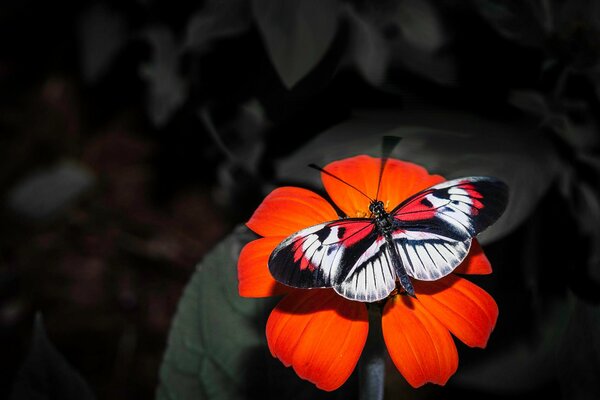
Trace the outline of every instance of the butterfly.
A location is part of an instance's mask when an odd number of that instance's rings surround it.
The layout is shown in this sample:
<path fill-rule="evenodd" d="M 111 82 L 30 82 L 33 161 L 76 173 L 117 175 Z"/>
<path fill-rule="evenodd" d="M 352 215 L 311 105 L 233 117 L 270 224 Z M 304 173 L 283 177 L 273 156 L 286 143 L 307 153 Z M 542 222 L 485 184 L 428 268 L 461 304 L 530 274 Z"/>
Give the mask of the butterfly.
<path fill-rule="evenodd" d="M 411 279 L 430 281 L 439 279 L 451 273 L 466 258 L 474 237 L 495 222 L 505 210 L 508 200 L 508 186 L 494 177 L 472 176 L 446 181 L 428 188 L 408 198 L 387 213 L 381 200 L 371 198 L 350 184 L 321 168 L 312 166 L 359 191 L 370 199 L 370 218 L 347 218 L 321 223 L 301 230 L 284 239 L 272 252 L 268 261 L 269 271 L 276 281 L 297 288 L 332 288 L 340 295 L 348 299 L 363 302 L 375 302 L 384 299 L 397 289 L 411 296 L 416 297 Z M 388 157 L 383 157 L 378 181 L 380 181 Z"/>

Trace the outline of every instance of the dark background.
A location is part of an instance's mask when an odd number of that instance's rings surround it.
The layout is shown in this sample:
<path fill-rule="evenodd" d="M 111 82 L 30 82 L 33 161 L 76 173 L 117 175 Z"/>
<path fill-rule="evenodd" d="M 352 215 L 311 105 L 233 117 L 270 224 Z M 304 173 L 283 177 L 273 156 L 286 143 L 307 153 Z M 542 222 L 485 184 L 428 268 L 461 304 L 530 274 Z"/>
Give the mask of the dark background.
<path fill-rule="evenodd" d="M 390 371 L 387 396 L 409 398 L 458 397 L 472 394 L 507 400 L 545 394 L 550 398 L 583 399 L 600 398 L 600 220 L 598 122 L 600 114 L 600 8 L 595 1 L 526 0 L 522 1 L 477 0 L 289 1 L 262 0 L 42 2 L 12 0 L 0 4 L 0 189 L 2 194 L 0 236 L 0 397 L 32 398 L 27 386 L 61 399 L 60 384 L 75 381 L 98 398 L 153 398 L 158 384 L 158 373 L 176 306 L 197 262 L 237 225 L 246 221 L 265 194 L 276 184 L 303 179 L 278 170 L 281 161 L 290 160 L 299 148 L 308 154 L 328 151 L 309 144 L 326 130 L 353 119 L 357 112 L 392 119 L 423 115 L 410 123 L 446 128 L 454 133 L 479 131 L 470 140 L 483 146 L 492 142 L 487 128 L 501 126 L 508 142 L 528 141 L 524 164 L 517 164 L 513 152 L 500 147 L 494 154 L 514 176 L 525 173 L 531 184 L 510 189 L 528 206 L 512 205 L 519 218 L 485 247 L 496 272 L 480 282 L 499 302 L 501 316 L 487 351 L 470 351 L 460 344 L 462 374 L 444 388 L 407 389 L 396 371 Z M 371 132 L 368 128 L 348 131 L 348 138 L 375 147 L 380 130 Z M 460 147 L 439 156 L 452 166 L 479 154 L 475 149 L 461 151 Z M 530 160 L 545 159 L 538 172 L 518 170 Z M 477 372 L 465 366 L 471 358 L 486 362 Z M 331 146 L 344 147 L 344 133 Z M 486 119 L 487 123 L 474 122 L 465 115 Z M 360 145 L 346 151 L 362 153 Z"/>

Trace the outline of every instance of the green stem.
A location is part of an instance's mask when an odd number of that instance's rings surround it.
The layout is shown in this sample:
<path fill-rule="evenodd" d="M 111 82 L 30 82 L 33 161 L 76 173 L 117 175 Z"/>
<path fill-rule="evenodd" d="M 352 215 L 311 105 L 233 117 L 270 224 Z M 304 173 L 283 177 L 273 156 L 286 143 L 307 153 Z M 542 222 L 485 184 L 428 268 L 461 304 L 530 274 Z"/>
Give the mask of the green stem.
<path fill-rule="evenodd" d="M 359 400 L 383 400 L 384 396 L 385 368 L 385 353 L 386 349 L 383 340 L 381 325 L 382 309 L 382 305 L 378 304 L 366 304 L 369 311 L 369 332 L 366 344 L 359 362 Z"/>

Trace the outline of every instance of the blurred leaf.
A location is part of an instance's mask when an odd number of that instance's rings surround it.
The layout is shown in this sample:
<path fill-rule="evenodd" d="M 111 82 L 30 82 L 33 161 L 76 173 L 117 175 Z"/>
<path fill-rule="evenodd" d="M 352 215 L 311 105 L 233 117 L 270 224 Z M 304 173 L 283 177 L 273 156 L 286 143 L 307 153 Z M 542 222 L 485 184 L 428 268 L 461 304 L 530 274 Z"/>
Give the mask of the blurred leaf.
<path fill-rule="evenodd" d="M 508 208 L 498 222 L 477 237 L 484 243 L 493 241 L 509 233 L 523 222 L 535 208 L 557 173 L 556 154 L 546 138 L 537 134 L 535 128 L 507 125 L 456 112 L 446 113 L 436 110 L 425 111 L 407 110 L 402 113 L 392 111 L 360 115 L 323 133 L 280 164 L 279 177 L 283 180 L 321 187 L 319 175 L 307 173 L 306 166 L 310 163 L 324 165 L 332 161 L 360 154 L 380 155 L 381 135 L 392 135 L 404 138 L 392 155 L 397 158 L 411 161 L 424 166 L 433 173 L 438 173 L 449 179 L 472 175 L 485 175 L 498 177 L 509 185 L 510 195 Z"/>
<path fill-rule="evenodd" d="M 597 70 L 600 57 L 597 38 L 600 31 L 600 4 L 593 0 L 573 0 L 569 1 L 551 0 L 535 0 L 513 1 L 491 0 L 471 0 L 475 7 L 499 34 L 523 46 L 544 48 L 549 61 L 555 61 L 551 57 L 556 57 L 559 61 L 573 70 L 584 71 L 590 69 Z"/>
<path fill-rule="evenodd" d="M 381 84 L 385 75 L 388 66 L 390 50 L 388 44 L 379 29 L 366 20 L 352 8 L 346 6 L 347 15 L 352 27 L 352 59 L 366 80 L 375 85 Z"/>
<path fill-rule="evenodd" d="M 333 399 L 346 400 L 355 398 L 356 388 L 354 379 L 334 392 L 325 392 L 318 389 L 312 384 L 299 378 L 291 368 L 287 368 L 270 354 L 266 344 L 265 329 L 268 312 L 273 308 L 278 298 L 241 298 L 238 293 L 237 270 L 237 259 L 242 246 L 256 237 L 246 227 L 240 227 L 218 245 L 198 266 L 183 294 L 173 321 L 167 347 L 159 373 L 160 382 L 156 398 L 160 400 L 181 399 L 213 400 L 254 399 L 259 398 L 264 400 L 277 399 L 299 400 L 308 399 Z"/>
<path fill-rule="evenodd" d="M 354 51 L 362 50 L 362 54 L 355 54 L 356 61 L 363 74 L 366 66 L 369 71 L 385 70 L 389 68 L 400 67 L 443 85 L 455 85 L 457 75 L 454 54 L 442 51 L 448 44 L 451 38 L 451 34 L 444 29 L 440 15 L 433 3 L 426 0 L 404 0 L 396 2 L 366 2 L 358 15 L 350 18 L 356 39 Z M 380 56 L 373 59 L 367 57 Z M 357 17 L 361 23 L 357 24 Z"/>
<path fill-rule="evenodd" d="M 572 69 L 579 72 L 588 73 L 593 76 L 598 74 L 600 67 L 600 46 L 598 46 L 598 38 L 600 34 L 600 2 L 593 0 L 572 0 L 564 2 L 559 2 L 555 0 L 552 4 L 557 10 L 554 12 L 556 29 L 556 38 L 560 41 L 555 45 L 559 46 L 563 57 Z"/>
<path fill-rule="evenodd" d="M 516 337 L 511 346 L 507 346 L 495 354 L 489 354 L 484 362 L 461 367 L 453 379 L 455 383 L 465 387 L 500 394 L 505 394 L 529 392 L 546 383 L 562 370 L 562 365 L 556 363 L 557 350 L 562 340 L 569 317 L 570 309 L 568 302 L 557 303 L 545 314 L 539 324 L 539 336 L 532 340 L 522 337 Z"/>
<path fill-rule="evenodd" d="M 426 52 L 433 52 L 439 49 L 445 43 L 446 39 L 440 22 L 440 18 L 436 10 L 429 1 L 423 0 L 403 0 L 398 3 L 397 15 L 398 17 L 398 25 L 404 39 L 409 44 Z"/>
<path fill-rule="evenodd" d="M 80 18 L 78 30 L 79 31 L 81 62 L 83 77 L 88 83 L 94 83 L 106 72 L 117 53 L 127 41 L 126 22 L 122 16 L 107 7 L 107 5 L 102 3 L 96 3 L 85 11 Z"/>
<path fill-rule="evenodd" d="M 81 165 L 70 162 L 64 162 L 31 174 L 22 179 L 8 194 L 8 204 L 12 210 L 27 217 L 37 219 L 49 218 L 64 210 L 94 184 L 94 178 L 90 172 Z"/>
<path fill-rule="evenodd" d="M 261 188 L 268 184 L 260 177 L 259 166 L 262 159 L 265 147 L 264 133 L 270 124 L 266 117 L 265 111 L 260 103 L 255 98 L 241 105 L 235 115 L 217 129 L 213 125 L 207 110 L 201 110 L 199 114 L 214 142 L 220 147 L 222 152 L 227 155 L 218 167 L 217 173 L 219 185 L 218 198 L 219 203 L 226 204 L 237 213 L 241 213 L 240 218 L 247 218 L 248 209 L 244 209 L 243 204 L 255 204 L 258 198 L 252 200 L 248 199 L 250 193 L 256 194 L 261 193 Z"/>
<path fill-rule="evenodd" d="M 202 9 L 195 13 L 188 22 L 183 48 L 199 51 L 206 51 L 211 42 L 217 39 L 236 35 L 248 29 L 251 23 L 251 14 L 248 2 L 244 0 L 212 0 L 206 2 Z"/>
<path fill-rule="evenodd" d="M 232 399 L 240 397 L 245 385 L 245 369 L 252 367 L 243 364 L 249 350 L 266 344 L 263 332 L 254 327 L 255 319 L 272 300 L 243 298 L 239 296 L 237 285 L 237 258 L 241 247 L 252 238 L 247 230 L 243 232 L 238 230 L 223 241 L 199 264 L 181 299 L 172 325 L 167 348 L 160 371 L 160 384 L 157 394 L 157 399 Z"/>
<path fill-rule="evenodd" d="M 183 104 L 187 96 L 187 84 L 181 75 L 179 70 L 180 66 L 181 50 L 172 33 L 164 27 L 154 27 L 144 33 L 150 43 L 152 50 L 152 56 L 150 61 L 142 67 L 141 76 L 148 81 L 149 91 L 147 108 L 150 119 L 158 128 L 167 123 L 172 114 Z"/>
<path fill-rule="evenodd" d="M 571 400 L 583 400 L 600 398 L 600 360 L 600 305 L 587 305 L 576 298 L 574 307 L 560 348 L 558 361 L 560 366 L 558 377 L 562 387 L 563 398 Z"/>
<path fill-rule="evenodd" d="M 291 88 L 311 70 L 318 64 L 328 49 L 337 31 L 339 15 L 341 11 L 339 0 L 290 0 L 286 1 L 272 0 L 253 0 L 252 5 L 254 16 L 272 62 L 286 87 Z"/>
<path fill-rule="evenodd" d="M 188 20 L 184 36 L 181 40 L 175 37 L 173 33 L 164 26 L 156 26 L 147 30 L 143 34 L 150 44 L 152 51 L 151 61 L 141 67 L 141 76 L 148 81 L 149 91 L 147 109 L 150 117 L 155 126 L 162 127 L 167 123 L 173 113 L 181 107 L 188 97 L 189 83 L 187 79 L 181 72 L 181 62 L 184 55 L 187 51 L 191 51 L 203 53 L 209 50 L 211 45 L 215 40 L 235 35 L 249 29 L 251 21 L 250 9 L 246 2 L 238 0 L 219 1 L 213 0 L 208 2 Z"/>
<path fill-rule="evenodd" d="M 587 267 L 589 274 L 586 278 L 593 278 L 597 284 L 600 280 L 600 160 L 597 156 L 588 154 L 578 154 L 575 162 L 565 164 L 560 175 L 559 187 L 561 193 L 568 202 L 573 216 L 581 233 L 587 237 L 591 246 Z"/>
<path fill-rule="evenodd" d="M 455 61 L 451 52 L 441 53 L 442 47 L 448 43 L 451 35 L 443 29 L 440 15 L 430 1 L 416 0 L 404 0 L 397 3 L 396 19 L 400 33 L 395 43 L 395 60 L 414 72 L 442 85 L 454 85 L 457 79 L 457 74 Z"/>
<path fill-rule="evenodd" d="M 536 91 L 530 90 L 514 90 L 509 95 L 508 102 L 514 106 L 525 112 L 541 118 L 546 119 L 550 114 L 550 108 L 544 95 Z"/>
<path fill-rule="evenodd" d="M 553 21 L 552 4 L 556 4 L 554 0 L 546 1 L 531 0 L 517 1 L 489 0 L 471 0 L 477 10 L 491 25 L 499 34 L 522 45 L 527 46 L 537 47 L 542 45 L 547 35 L 552 31 L 554 23 Z"/>
<path fill-rule="evenodd" d="M 34 324 L 32 344 L 28 355 L 16 378 L 11 397 L 12 400 L 36 399 L 86 400 L 95 398 L 89 387 L 79 373 L 73 369 L 60 353 L 56 350 L 47 337 L 40 314 L 37 313 Z"/>
<path fill-rule="evenodd" d="M 578 220 L 580 229 L 589 234 L 600 231 L 600 159 L 592 156 L 579 155 L 577 167 L 581 176 L 577 176 L 575 171 L 563 171 L 569 173 L 568 182 L 563 185 L 563 194 L 566 199 L 570 200 L 575 218 Z"/>
<path fill-rule="evenodd" d="M 457 85 L 458 75 L 456 60 L 454 54 L 450 52 L 428 52 L 421 49 L 410 46 L 404 41 L 398 41 L 391 51 L 393 65 L 398 65 L 403 67 L 414 73 L 440 85 L 452 87 Z"/>
<path fill-rule="evenodd" d="M 580 232 L 589 240 L 591 247 L 588 261 L 586 265 L 578 265 L 588 269 L 588 274 L 583 275 L 585 281 L 589 281 L 590 277 L 600 283 L 600 246 L 596 245 L 600 242 L 600 160 L 594 152 L 599 143 L 597 122 L 587 103 L 583 101 L 553 96 L 546 96 L 534 91 L 513 91 L 509 99 L 511 103 L 525 112 L 539 118 L 540 124 L 546 128 L 547 136 L 554 136 L 557 142 L 561 152 L 559 173 L 557 177 L 558 186 L 562 194 L 569 204 L 572 216 L 577 223 L 575 230 Z"/>
<path fill-rule="evenodd" d="M 582 100 L 566 98 L 558 98 L 554 96 L 546 96 L 536 91 L 530 90 L 516 90 L 509 95 L 509 103 L 525 112 L 540 119 L 540 125 L 550 129 L 555 133 L 567 144 L 575 150 L 586 152 L 594 148 L 599 144 L 598 129 L 596 119 L 588 103 Z"/>

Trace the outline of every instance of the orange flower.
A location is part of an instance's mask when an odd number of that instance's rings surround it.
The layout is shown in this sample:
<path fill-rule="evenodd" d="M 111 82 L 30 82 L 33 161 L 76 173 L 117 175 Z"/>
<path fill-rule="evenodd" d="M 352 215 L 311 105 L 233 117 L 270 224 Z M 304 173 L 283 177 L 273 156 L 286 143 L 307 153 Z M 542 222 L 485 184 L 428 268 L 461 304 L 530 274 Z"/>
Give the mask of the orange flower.
<path fill-rule="evenodd" d="M 287 366 L 292 366 L 298 375 L 324 390 L 334 390 L 341 386 L 354 370 L 364 346 L 368 331 L 368 317 L 366 304 L 342 298 L 331 289 L 294 289 L 276 282 L 269 273 L 267 262 L 272 251 L 284 238 L 306 227 L 339 218 L 334 208 L 322 197 L 309 190 L 292 187 L 283 187 L 275 190 L 267 196 L 247 223 L 248 227 L 262 237 L 247 244 L 240 253 L 238 265 L 239 293 L 245 297 L 262 297 L 286 294 L 271 313 L 265 329 L 270 352 Z M 391 358 L 400 372 L 414 388 L 429 382 L 444 385 L 458 367 L 457 350 L 451 334 L 470 347 L 485 347 L 498 315 L 497 305 L 489 294 L 460 275 L 491 273 L 491 265 L 474 239 L 469 255 L 453 273 L 439 280 L 430 282 L 412 280 L 417 299 L 395 293 L 385 300 L 382 319 L 383 336 Z M 444 180 L 441 176 L 429 174 L 423 167 L 390 158 L 383 173 L 378 197 L 389 211 L 407 197 Z M 381 160 L 367 156 L 359 156 L 330 163 L 325 169 L 372 197 L 376 196 Z M 326 174 L 321 174 L 323 184 L 332 201 L 349 217 L 364 217 L 369 215 L 369 200 L 353 189 Z"/>

